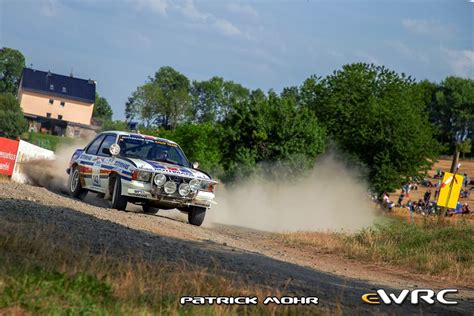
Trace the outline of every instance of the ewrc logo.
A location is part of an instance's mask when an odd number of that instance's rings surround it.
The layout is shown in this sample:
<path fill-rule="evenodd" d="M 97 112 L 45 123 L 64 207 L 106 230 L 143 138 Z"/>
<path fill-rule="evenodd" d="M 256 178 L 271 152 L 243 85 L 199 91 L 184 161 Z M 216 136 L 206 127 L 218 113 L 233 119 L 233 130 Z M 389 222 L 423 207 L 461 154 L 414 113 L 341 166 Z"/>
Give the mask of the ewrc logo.
<path fill-rule="evenodd" d="M 449 293 L 456 293 L 459 291 L 456 289 L 445 289 L 441 290 L 437 293 L 430 289 L 417 289 L 411 291 L 407 289 L 402 290 L 398 296 L 392 293 L 387 293 L 384 289 L 380 289 L 373 293 L 369 293 L 362 295 L 362 299 L 365 303 L 370 304 L 377 305 L 383 303 L 387 305 L 394 303 L 398 305 L 402 305 L 409 296 L 411 305 L 418 305 L 422 301 L 430 305 L 432 305 L 438 302 L 444 305 L 455 305 L 459 303 L 457 301 L 449 300 L 445 297 Z"/>

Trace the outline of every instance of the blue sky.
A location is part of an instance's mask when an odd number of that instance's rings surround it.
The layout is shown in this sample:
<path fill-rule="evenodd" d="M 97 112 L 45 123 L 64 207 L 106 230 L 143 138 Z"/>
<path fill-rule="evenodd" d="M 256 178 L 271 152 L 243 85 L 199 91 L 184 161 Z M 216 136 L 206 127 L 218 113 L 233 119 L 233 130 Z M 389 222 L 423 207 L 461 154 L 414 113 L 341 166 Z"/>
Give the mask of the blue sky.
<path fill-rule="evenodd" d="M 118 0 L 0 0 L 0 45 L 19 49 L 34 68 L 68 75 L 73 70 L 74 76 L 98 81 L 98 92 L 109 100 L 116 119 L 124 118 L 124 105 L 129 95 L 161 66 L 171 65 L 192 80 L 204 80 L 216 75 L 242 84 L 250 88 L 273 89 L 280 92 L 284 86 L 299 85 L 312 74 L 323 76 L 347 63 L 363 61 L 384 65 L 398 72 L 404 72 L 420 80 L 427 79 L 438 82 L 450 74 L 474 78 L 474 4 L 466 0 L 432 1 L 394 1 L 384 0 L 322 1 L 308 0 L 278 1 Z"/>

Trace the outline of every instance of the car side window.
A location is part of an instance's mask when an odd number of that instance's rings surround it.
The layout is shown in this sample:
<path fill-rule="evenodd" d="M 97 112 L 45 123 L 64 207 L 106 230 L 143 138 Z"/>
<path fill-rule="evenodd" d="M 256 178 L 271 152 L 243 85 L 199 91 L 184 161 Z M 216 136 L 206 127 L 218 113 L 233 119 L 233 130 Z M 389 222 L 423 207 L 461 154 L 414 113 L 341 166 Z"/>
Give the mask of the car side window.
<path fill-rule="evenodd" d="M 86 151 L 87 154 L 96 155 L 99 147 L 102 141 L 105 137 L 105 135 L 101 135 L 95 139 L 88 147 Z"/>
<path fill-rule="evenodd" d="M 116 135 L 107 135 L 102 143 L 99 148 L 97 155 L 109 157 L 111 155 L 103 153 L 102 152 L 103 148 L 110 148 L 110 146 L 116 142 Z"/>

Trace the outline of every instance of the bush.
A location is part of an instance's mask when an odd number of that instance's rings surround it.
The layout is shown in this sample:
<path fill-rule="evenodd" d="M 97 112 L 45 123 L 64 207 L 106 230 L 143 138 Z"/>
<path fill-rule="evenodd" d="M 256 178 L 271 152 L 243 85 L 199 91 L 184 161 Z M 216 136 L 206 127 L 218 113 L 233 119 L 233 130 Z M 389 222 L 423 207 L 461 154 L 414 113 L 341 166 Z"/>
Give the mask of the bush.
<path fill-rule="evenodd" d="M 24 117 L 21 109 L 18 102 L 14 95 L 9 93 L 5 94 L 0 94 L 0 134 L 8 138 L 16 139 L 23 133 L 28 130 L 28 123 Z"/>

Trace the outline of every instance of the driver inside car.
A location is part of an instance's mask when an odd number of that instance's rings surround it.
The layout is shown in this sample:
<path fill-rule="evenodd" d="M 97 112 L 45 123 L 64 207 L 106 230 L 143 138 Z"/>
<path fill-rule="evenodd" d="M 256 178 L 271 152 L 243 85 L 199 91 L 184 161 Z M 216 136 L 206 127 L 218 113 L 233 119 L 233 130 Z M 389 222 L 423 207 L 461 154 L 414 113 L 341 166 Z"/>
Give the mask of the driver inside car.
<path fill-rule="evenodd" d="M 168 153 L 166 150 L 162 150 L 161 146 L 153 146 L 150 150 L 147 156 L 147 159 L 152 160 L 166 160 L 168 157 Z"/>

